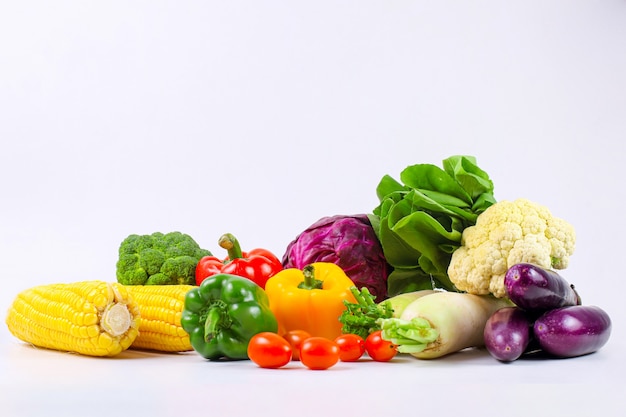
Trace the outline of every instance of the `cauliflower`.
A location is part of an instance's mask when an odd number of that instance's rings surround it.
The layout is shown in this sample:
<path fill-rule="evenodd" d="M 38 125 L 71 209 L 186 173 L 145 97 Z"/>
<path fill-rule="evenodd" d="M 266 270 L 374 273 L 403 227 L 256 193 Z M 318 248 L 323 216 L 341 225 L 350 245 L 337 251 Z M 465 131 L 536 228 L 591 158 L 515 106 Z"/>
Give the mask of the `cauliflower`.
<path fill-rule="evenodd" d="M 565 269 L 575 248 L 575 231 L 572 225 L 561 219 L 553 216 L 547 208 L 531 201 L 521 198 L 514 201 L 502 201 L 495 203 L 478 216 L 476 224 L 465 229 L 462 234 L 460 247 L 453 252 L 448 269 L 449 278 L 459 291 L 482 295 L 490 293 L 499 298 L 505 297 L 504 277 L 509 267 L 519 263 L 532 263 L 545 268 Z"/>

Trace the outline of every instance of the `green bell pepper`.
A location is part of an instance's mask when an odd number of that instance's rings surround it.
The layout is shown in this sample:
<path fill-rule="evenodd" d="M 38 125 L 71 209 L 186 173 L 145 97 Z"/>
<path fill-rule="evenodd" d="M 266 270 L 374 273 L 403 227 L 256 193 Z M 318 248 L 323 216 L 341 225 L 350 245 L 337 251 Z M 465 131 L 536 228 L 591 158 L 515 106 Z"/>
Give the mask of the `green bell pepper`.
<path fill-rule="evenodd" d="M 197 287 L 192 289 L 186 294 L 185 303 L 181 319 L 181 326 L 189 335 L 192 348 L 206 359 L 213 360 L 225 359 L 236 360 L 248 359 L 247 348 L 250 340 L 255 334 L 266 331 L 274 332 L 278 330 L 277 320 L 269 307 L 269 300 L 264 290 L 259 285 L 244 277 L 223 273 L 208 277 Z"/>

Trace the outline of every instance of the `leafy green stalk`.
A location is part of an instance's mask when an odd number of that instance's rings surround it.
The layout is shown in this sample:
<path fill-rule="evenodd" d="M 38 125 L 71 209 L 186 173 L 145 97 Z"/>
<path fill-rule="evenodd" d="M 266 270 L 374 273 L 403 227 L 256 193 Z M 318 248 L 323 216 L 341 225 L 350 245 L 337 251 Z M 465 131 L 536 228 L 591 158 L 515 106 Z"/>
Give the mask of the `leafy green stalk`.
<path fill-rule="evenodd" d="M 429 344 L 436 341 L 439 336 L 439 332 L 435 329 L 433 329 L 429 321 L 420 317 L 416 317 L 410 320 L 404 320 L 396 318 L 381 319 L 378 324 L 382 330 L 382 338 L 391 342 L 396 345 L 399 352 L 404 353 L 415 353 L 423 351 Z"/>
<path fill-rule="evenodd" d="M 381 319 L 391 318 L 393 314 L 393 310 L 390 304 L 385 302 L 378 304 L 374 302 L 374 297 L 369 291 L 367 287 L 364 287 L 359 291 L 356 286 L 352 286 L 350 290 L 358 303 L 352 303 L 344 300 L 344 305 L 347 307 L 338 320 L 342 323 L 342 332 L 356 334 L 364 338 L 364 339 L 372 332 L 380 329 L 378 322 Z"/>

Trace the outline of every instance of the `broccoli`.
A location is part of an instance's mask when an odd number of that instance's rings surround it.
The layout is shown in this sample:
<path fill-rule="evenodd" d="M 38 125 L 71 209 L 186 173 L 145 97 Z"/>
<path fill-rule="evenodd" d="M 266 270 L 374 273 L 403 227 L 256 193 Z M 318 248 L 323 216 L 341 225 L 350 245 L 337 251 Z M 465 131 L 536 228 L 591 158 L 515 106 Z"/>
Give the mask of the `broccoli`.
<path fill-rule="evenodd" d="M 191 236 L 178 232 L 162 233 L 156 232 L 149 235 L 143 235 L 131 234 L 122 241 L 119 248 L 119 256 L 116 266 L 116 276 L 119 283 L 126 285 L 171 285 L 180 284 L 195 285 L 195 269 L 200 259 L 205 256 L 212 256 L 211 252 L 200 247 Z"/>

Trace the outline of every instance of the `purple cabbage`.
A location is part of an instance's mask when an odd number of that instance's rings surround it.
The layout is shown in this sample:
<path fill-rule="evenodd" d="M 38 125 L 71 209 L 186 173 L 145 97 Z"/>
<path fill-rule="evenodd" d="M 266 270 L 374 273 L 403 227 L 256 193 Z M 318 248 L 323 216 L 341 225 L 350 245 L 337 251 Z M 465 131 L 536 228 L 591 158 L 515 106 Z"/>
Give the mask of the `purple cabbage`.
<path fill-rule="evenodd" d="M 301 269 L 312 262 L 327 262 L 334 263 L 341 267 L 359 289 L 366 287 L 375 296 L 376 303 L 388 298 L 387 287 L 387 279 L 391 269 L 385 258 L 381 245 L 366 214 L 356 215 L 338 215 L 321 218 L 296 237 L 288 246 L 282 260 L 284 268 L 296 268 Z"/>

